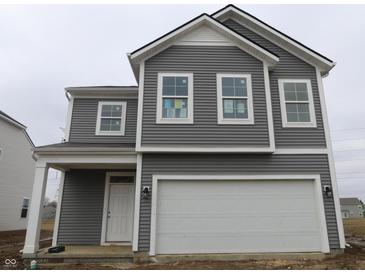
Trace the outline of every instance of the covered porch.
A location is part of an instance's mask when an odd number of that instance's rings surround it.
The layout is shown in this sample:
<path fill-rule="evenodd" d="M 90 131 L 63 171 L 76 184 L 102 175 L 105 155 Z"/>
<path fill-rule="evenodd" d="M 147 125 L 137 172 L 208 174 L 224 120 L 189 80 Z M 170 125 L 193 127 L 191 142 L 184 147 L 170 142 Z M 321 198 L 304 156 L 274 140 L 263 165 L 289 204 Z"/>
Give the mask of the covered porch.
<path fill-rule="evenodd" d="M 67 259 L 80 257 L 93 258 L 109 257 L 114 258 L 127 258 L 133 254 L 133 232 L 136 225 L 134 216 L 135 196 L 140 194 L 139 188 L 136 187 L 136 175 L 139 168 L 137 163 L 139 156 L 134 151 L 134 146 L 128 146 L 121 144 L 110 145 L 88 144 L 77 144 L 63 143 L 54 145 L 36 148 L 34 152 L 37 159 L 28 226 L 23 254 L 24 258 L 42 258 L 53 259 L 59 258 Z M 49 167 L 61 171 L 61 177 L 59 189 L 57 209 L 52 242 L 52 246 L 62 245 L 67 248 L 64 252 L 53 254 L 47 253 L 48 247 L 39 251 L 39 238 L 44 197 Z"/>

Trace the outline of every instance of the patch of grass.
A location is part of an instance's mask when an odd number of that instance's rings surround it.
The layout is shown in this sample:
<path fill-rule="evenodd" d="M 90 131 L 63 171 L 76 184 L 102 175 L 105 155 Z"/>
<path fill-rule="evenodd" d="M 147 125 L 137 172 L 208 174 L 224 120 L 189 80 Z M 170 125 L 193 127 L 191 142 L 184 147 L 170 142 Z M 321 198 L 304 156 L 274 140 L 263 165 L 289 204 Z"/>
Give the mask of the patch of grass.
<path fill-rule="evenodd" d="M 354 218 L 352 219 L 344 219 L 343 221 L 344 225 L 344 229 L 346 236 L 359 237 L 365 237 L 365 218 Z"/>

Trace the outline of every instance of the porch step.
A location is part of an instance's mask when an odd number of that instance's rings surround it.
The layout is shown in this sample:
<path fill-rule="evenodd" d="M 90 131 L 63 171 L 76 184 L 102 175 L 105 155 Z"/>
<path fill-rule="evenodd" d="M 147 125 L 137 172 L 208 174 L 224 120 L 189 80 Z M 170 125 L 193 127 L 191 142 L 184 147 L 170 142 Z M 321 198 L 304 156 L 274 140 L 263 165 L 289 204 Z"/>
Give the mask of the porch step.
<path fill-rule="evenodd" d="M 94 264 L 113 263 L 133 263 L 133 256 L 129 257 L 104 257 L 106 258 L 96 257 L 94 258 L 90 257 L 84 258 L 86 257 L 74 258 L 53 258 L 55 257 L 50 258 L 42 257 L 34 258 L 37 262 L 40 265 L 50 263 L 58 263 L 79 264 L 85 264 L 90 263 Z M 32 259 L 25 259 L 24 261 L 26 265 L 30 264 L 30 263 Z"/>

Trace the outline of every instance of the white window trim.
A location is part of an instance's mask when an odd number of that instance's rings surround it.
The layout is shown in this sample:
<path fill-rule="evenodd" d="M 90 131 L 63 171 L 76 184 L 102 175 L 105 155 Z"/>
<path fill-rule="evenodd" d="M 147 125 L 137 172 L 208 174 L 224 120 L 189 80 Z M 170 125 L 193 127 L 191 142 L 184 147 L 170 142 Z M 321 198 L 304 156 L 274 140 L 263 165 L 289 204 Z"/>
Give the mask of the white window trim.
<path fill-rule="evenodd" d="M 121 136 L 125 135 L 126 114 L 127 112 L 127 102 L 123 101 L 100 101 L 98 104 L 98 111 L 97 115 L 96 128 L 95 135 L 110 136 Z M 104 105 L 121 105 L 122 107 L 121 127 L 120 131 L 115 131 L 111 132 L 107 131 L 100 131 L 101 117 L 101 113 L 103 104 Z"/>
<path fill-rule="evenodd" d="M 158 78 L 157 97 L 156 120 L 156 124 L 193 124 L 193 111 L 194 113 L 193 104 L 193 73 L 158 73 Z M 163 118 L 162 113 L 162 100 L 163 78 L 165 76 L 188 77 L 188 111 L 187 118 Z M 187 96 L 183 96 L 184 98 Z"/>
<path fill-rule="evenodd" d="M 218 124 L 254 124 L 254 120 L 253 101 L 252 89 L 251 74 L 233 74 L 221 73 L 217 73 L 216 77 L 217 81 L 217 106 Z M 222 78 L 224 77 L 237 77 L 246 78 L 247 80 L 247 100 L 248 114 L 248 118 L 243 119 L 241 118 L 231 119 L 223 118 L 223 105 L 222 82 Z M 236 97 L 234 98 L 238 98 L 240 97 Z"/>
<path fill-rule="evenodd" d="M 311 80 L 307 79 L 279 79 L 278 82 L 280 99 L 280 103 L 282 120 L 282 126 L 285 127 L 294 127 L 292 128 L 307 127 L 316 128 L 317 126 L 314 105 L 313 97 Z M 305 83 L 307 86 L 308 98 L 309 106 L 310 122 L 288 122 L 287 119 L 286 108 L 286 104 L 284 88 L 284 83 Z M 303 101 L 299 101 L 296 103 L 300 103 Z"/>

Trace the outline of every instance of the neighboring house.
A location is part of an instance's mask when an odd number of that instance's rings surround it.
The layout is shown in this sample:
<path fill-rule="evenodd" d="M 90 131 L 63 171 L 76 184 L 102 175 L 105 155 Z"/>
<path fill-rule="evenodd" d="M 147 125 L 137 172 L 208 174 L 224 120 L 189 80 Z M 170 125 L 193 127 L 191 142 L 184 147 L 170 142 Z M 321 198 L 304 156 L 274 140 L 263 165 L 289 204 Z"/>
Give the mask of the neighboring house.
<path fill-rule="evenodd" d="M 346 219 L 349 218 L 363 218 L 363 205 L 359 198 L 340 198 L 340 201 L 342 218 Z"/>
<path fill-rule="evenodd" d="M 0 231 L 5 231 L 26 229 L 29 213 L 29 208 L 32 192 L 32 187 L 34 180 L 35 161 L 32 157 L 32 149 L 34 146 L 26 131 L 26 127 L 0 110 Z"/>
<path fill-rule="evenodd" d="M 322 80 L 334 66 L 334 62 L 234 6 L 230 5 L 211 15 L 203 14 L 127 55 L 139 86 L 66 87 L 66 94 L 69 101 L 65 142 L 36 148 L 37 163 L 31 214 L 24 250 L 26 256 L 33 254 L 38 250 L 39 213 L 49 167 L 61 170 L 63 175 L 60 191 L 53 244 L 81 244 L 86 245 L 130 244 L 134 252 L 148 256 L 164 254 L 292 252 L 329 252 L 343 249 L 345 244 Z"/>

